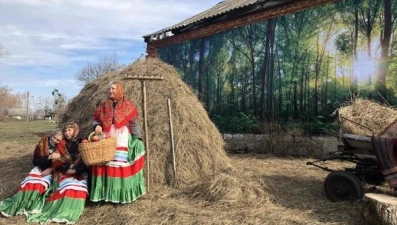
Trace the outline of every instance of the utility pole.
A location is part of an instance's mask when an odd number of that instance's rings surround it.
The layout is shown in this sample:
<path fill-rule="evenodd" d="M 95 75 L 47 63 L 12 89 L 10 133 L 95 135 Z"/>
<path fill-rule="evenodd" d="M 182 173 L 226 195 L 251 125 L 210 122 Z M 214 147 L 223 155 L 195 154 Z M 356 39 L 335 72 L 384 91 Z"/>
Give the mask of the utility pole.
<path fill-rule="evenodd" d="M 27 93 L 27 101 L 26 116 L 26 120 L 28 123 L 29 119 L 29 90 Z"/>

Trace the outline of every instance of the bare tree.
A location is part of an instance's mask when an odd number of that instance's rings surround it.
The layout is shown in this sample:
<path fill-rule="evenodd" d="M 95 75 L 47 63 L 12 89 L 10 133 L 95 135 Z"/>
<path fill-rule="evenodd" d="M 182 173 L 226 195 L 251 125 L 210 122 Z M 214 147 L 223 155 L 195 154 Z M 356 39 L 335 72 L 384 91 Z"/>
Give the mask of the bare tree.
<path fill-rule="evenodd" d="M 85 66 L 75 75 L 76 79 L 84 83 L 86 83 L 93 80 L 98 78 L 110 72 L 119 70 L 122 66 L 118 64 L 116 55 L 110 54 L 112 55 L 105 55 L 101 57 L 99 57 L 98 61 L 94 63 L 87 61 L 87 65 Z"/>
<path fill-rule="evenodd" d="M 0 120 L 4 114 L 5 110 L 8 108 L 18 108 L 22 107 L 23 103 L 22 105 L 23 94 L 13 94 L 11 89 L 8 86 L 2 85 L 0 87 Z"/>

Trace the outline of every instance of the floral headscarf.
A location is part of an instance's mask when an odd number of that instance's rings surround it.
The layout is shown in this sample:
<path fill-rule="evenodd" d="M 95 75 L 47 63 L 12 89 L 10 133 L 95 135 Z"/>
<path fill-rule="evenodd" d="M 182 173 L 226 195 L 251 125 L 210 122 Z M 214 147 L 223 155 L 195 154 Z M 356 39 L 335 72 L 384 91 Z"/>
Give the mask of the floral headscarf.
<path fill-rule="evenodd" d="M 35 156 L 38 157 L 42 157 L 47 156 L 51 153 L 53 149 L 49 149 L 55 147 L 54 144 L 51 143 L 51 138 L 55 136 L 62 136 L 62 130 L 60 129 L 55 129 L 49 134 L 41 138 L 36 146 L 34 153 Z"/>
<path fill-rule="evenodd" d="M 103 132 L 109 132 L 113 121 L 116 128 L 120 128 L 126 125 L 132 119 L 138 116 L 138 111 L 134 104 L 127 99 L 124 95 L 124 89 L 121 83 L 117 81 L 110 83 L 116 85 L 115 99 L 111 99 L 109 98 L 98 107 L 95 111 L 93 116 L 93 120 L 97 120 L 103 128 Z M 113 105 L 116 100 L 116 105 L 113 113 Z"/>

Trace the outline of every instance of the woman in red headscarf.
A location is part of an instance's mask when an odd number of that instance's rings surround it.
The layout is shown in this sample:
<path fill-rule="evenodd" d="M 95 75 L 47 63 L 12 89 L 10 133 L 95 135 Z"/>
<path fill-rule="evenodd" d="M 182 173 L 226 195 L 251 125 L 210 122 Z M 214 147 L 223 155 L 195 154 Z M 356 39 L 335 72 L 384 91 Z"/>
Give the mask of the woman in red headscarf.
<path fill-rule="evenodd" d="M 124 95 L 124 89 L 121 83 L 116 81 L 110 84 L 107 100 L 100 105 L 94 112 L 92 124 L 96 133 L 103 133 L 107 136 L 111 136 L 116 137 L 116 152 L 114 160 L 104 165 L 91 166 L 91 178 L 90 200 L 94 202 L 103 201 L 117 203 L 129 203 L 134 201 L 146 193 L 143 170 L 145 149 L 140 135 L 140 128 L 137 121 L 138 115 L 138 109 Z"/>
<path fill-rule="evenodd" d="M 68 122 L 63 125 L 63 131 L 65 139 L 60 142 L 54 151 L 60 155 L 52 161 L 52 168 L 54 175 L 54 191 L 47 200 L 40 213 L 29 216 L 27 220 L 29 222 L 38 222 L 48 224 L 46 223 L 54 222 L 72 224 L 76 222 L 82 214 L 85 206 L 86 199 L 88 195 L 87 182 L 87 168 L 80 158 L 78 146 L 82 139 L 79 133 L 79 126 L 74 122 Z"/>
<path fill-rule="evenodd" d="M 23 214 L 27 216 L 40 212 L 46 200 L 52 191 L 51 187 L 52 183 L 52 160 L 56 154 L 53 153 L 57 145 L 63 140 L 62 129 L 56 129 L 49 134 L 40 139 L 33 153 L 33 163 L 34 167 L 20 184 L 18 191 L 14 196 L 7 198 L 0 202 L 0 214 L 7 217 Z"/>

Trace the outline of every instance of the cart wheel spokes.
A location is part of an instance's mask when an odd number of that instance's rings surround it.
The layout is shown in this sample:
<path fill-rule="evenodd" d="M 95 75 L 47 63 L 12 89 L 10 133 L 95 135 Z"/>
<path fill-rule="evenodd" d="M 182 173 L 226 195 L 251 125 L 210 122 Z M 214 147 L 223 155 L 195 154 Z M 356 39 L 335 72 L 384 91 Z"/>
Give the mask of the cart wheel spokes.
<path fill-rule="evenodd" d="M 334 171 L 329 174 L 326 178 L 324 182 L 324 188 L 326 195 L 329 200 L 333 202 L 346 201 L 354 201 L 362 198 L 364 194 L 363 187 L 361 182 L 359 178 L 353 174 L 349 172 L 343 171 Z"/>

